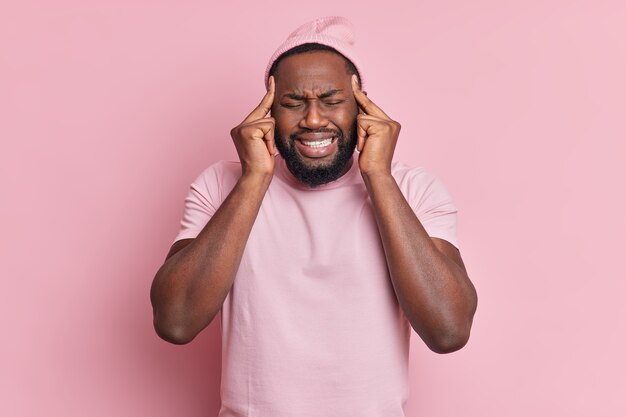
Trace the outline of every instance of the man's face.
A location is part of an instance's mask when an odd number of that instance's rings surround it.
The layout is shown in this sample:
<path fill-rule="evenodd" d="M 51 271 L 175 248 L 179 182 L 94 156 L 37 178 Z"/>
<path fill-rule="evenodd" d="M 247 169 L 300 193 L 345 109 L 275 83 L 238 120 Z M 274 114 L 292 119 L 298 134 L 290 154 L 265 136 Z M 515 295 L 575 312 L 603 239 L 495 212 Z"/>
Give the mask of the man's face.
<path fill-rule="evenodd" d="M 272 108 L 272 115 L 276 120 L 275 133 L 276 146 L 286 162 L 289 169 L 299 181 L 311 186 L 323 184 L 337 179 L 350 168 L 356 143 L 356 118 L 358 111 L 351 84 L 351 75 L 347 70 L 344 58 L 332 52 L 324 51 L 316 51 L 292 55 L 282 60 L 275 73 L 275 98 Z"/>

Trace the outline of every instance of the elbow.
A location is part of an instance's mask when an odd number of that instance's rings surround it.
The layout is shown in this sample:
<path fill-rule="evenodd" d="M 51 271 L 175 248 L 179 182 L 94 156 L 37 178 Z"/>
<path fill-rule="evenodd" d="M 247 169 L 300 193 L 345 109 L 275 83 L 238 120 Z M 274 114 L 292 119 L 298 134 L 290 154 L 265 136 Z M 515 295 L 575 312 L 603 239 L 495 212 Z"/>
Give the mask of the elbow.
<path fill-rule="evenodd" d="M 199 332 L 191 329 L 191 327 L 180 320 L 170 320 L 160 317 L 156 310 L 154 314 L 153 324 L 155 331 L 160 338 L 170 343 L 178 345 L 184 345 L 189 343 L 196 337 Z"/>
<path fill-rule="evenodd" d="M 442 335 L 428 342 L 427 345 L 431 351 L 440 354 L 446 354 L 455 352 L 461 349 L 468 343 L 469 339 L 469 331 L 465 333 L 463 332 L 454 333 L 450 333 Z"/>
<path fill-rule="evenodd" d="M 206 327 L 211 323 L 216 316 L 219 310 L 205 315 L 198 314 L 194 309 L 187 306 L 179 304 L 174 307 L 164 303 L 159 304 L 153 301 L 153 326 L 156 333 L 160 338 L 170 343 L 178 345 L 184 345 L 189 343 Z"/>
<path fill-rule="evenodd" d="M 470 336 L 472 322 L 470 318 L 466 323 L 459 323 L 447 326 L 441 326 L 435 331 L 429 334 L 422 338 L 430 350 L 436 353 L 441 354 L 453 353 L 463 348 L 468 343 Z"/>
<path fill-rule="evenodd" d="M 201 320 L 193 319 L 193 315 L 183 313 L 179 314 L 169 311 L 163 311 L 153 306 L 153 326 L 158 336 L 162 339 L 170 343 L 178 345 L 184 345 L 189 343 L 205 328 L 210 324 L 217 315 L 218 311 L 208 315 Z"/>
<path fill-rule="evenodd" d="M 163 340 L 173 344 L 179 345 L 183 345 L 187 344 L 193 340 L 195 336 L 191 336 L 187 333 L 178 329 L 163 329 L 155 327 L 156 333 Z"/>
<path fill-rule="evenodd" d="M 178 345 L 182 345 L 190 343 L 199 332 L 188 319 L 187 314 L 181 313 L 184 309 L 179 306 L 171 307 L 170 303 L 165 302 L 158 299 L 153 287 L 151 294 L 151 298 L 153 314 L 153 327 L 158 337 L 170 343 Z"/>
<path fill-rule="evenodd" d="M 438 326 L 438 331 L 432 333 L 432 335 L 426 343 L 430 350 L 439 354 L 445 354 L 455 352 L 465 347 L 469 340 L 473 322 L 473 318 L 477 308 L 477 297 L 474 289 L 473 296 L 465 314 L 459 315 L 449 316 L 442 320 L 440 326 Z"/>
<path fill-rule="evenodd" d="M 154 320 L 154 328 L 158 336 L 162 339 L 170 343 L 178 345 L 184 345 L 192 341 L 195 337 L 195 335 L 190 333 L 182 326 L 170 326 L 159 323 L 157 320 Z"/>

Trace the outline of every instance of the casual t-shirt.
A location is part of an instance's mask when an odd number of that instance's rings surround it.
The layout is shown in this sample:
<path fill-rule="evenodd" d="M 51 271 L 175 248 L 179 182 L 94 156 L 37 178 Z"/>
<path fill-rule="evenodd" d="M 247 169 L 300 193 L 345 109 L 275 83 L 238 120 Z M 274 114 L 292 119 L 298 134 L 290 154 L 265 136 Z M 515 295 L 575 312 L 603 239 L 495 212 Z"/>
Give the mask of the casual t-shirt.
<path fill-rule="evenodd" d="M 350 170 L 336 181 L 314 188 L 299 183 L 288 170 L 283 159 L 277 156 L 275 175 L 267 191 L 252 229 L 234 282 L 220 312 L 222 338 L 221 417 L 403 417 L 408 393 L 408 365 L 410 326 L 399 305 L 391 283 L 381 242 L 370 201 L 355 158 Z M 440 181 L 422 169 L 394 162 L 392 173 L 405 197 L 430 236 L 446 240 L 458 247 L 456 236 L 456 209 L 448 193 Z M 175 240 L 196 237 L 232 189 L 241 174 L 240 163 L 221 161 L 207 168 L 193 183 L 186 201 L 181 230 Z"/>

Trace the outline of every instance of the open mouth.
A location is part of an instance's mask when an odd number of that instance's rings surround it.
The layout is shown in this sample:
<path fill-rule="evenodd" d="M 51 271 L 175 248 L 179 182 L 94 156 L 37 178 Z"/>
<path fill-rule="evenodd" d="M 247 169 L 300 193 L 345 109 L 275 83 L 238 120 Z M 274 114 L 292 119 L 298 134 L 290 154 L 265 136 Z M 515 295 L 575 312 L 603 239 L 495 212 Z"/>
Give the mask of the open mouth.
<path fill-rule="evenodd" d="M 328 133 L 321 134 L 319 133 L 311 134 L 303 134 L 295 137 L 295 143 L 296 147 L 302 156 L 310 158 L 323 158 L 336 153 L 338 146 L 338 136 L 334 133 Z"/>
<path fill-rule="evenodd" d="M 315 148 L 320 148 L 325 147 L 331 145 L 335 140 L 336 142 L 336 137 L 332 137 L 330 138 L 318 140 L 307 140 L 299 139 L 300 143 L 301 143 L 305 146 Z"/>

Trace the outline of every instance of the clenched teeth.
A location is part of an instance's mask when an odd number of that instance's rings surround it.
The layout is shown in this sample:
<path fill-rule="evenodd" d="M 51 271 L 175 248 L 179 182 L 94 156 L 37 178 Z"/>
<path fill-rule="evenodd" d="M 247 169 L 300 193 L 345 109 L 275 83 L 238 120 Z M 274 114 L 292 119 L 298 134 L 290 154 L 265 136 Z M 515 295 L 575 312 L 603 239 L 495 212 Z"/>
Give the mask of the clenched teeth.
<path fill-rule="evenodd" d="M 323 147 L 327 146 L 331 144 L 335 138 L 331 138 L 317 141 L 307 141 L 301 140 L 301 143 L 305 145 L 305 146 L 314 147 Z"/>

